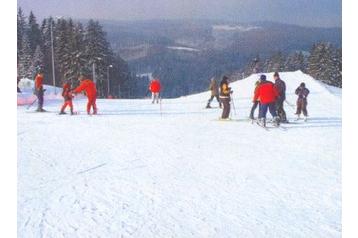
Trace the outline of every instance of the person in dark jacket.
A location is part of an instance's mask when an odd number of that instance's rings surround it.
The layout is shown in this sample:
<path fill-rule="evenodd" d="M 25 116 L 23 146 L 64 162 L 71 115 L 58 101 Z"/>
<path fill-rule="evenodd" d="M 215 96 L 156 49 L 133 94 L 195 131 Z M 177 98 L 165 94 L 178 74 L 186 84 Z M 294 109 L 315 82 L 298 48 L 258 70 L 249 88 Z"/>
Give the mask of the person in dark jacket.
<path fill-rule="evenodd" d="M 255 100 L 257 101 L 254 101 L 250 112 L 250 119 L 254 120 L 255 119 L 254 114 L 254 113 L 256 109 L 259 104 L 259 100 Z M 256 94 L 256 92 L 260 83 L 260 80 L 259 80 L 255 82 L 255 87 L 254 94 Z"/>
<path fill-rule="evenodd" d="M 259 113 L 259 122 L 262 126 L 266 126 L 266 116 L 268 109 L 274 120 L 274 124 L 278 126 L 279 124 L 279 120 L 277 116 L 276 110 L 275 103 L 279 94 L 277 89 L 272 82 L 266 80 L 266 76 L 261 74 L 260 79 L 260 84 L 257 89 L 254 97 L 253 102 L 260 100 Z"/>
<path fill-rule="evenodd" d="M 230 110 L 230 99 L 231 101 L 230 94 L 233 92 L 229 86 L 228 77 L 226 76 L 225 75 L 220 83 L 220 93 L 219 97 L 221 102 L 223 106 L 223 110 L 222 114 L 221 119 L 227 119 L 229 118 Z"/>
<path fill-rule="evenodd" d="M 63 86 L 63 88 L 62 95 L 64 99 L 64 103 L 59 114 L 62 115 L 62 114 L 66 114 L 65 111 L 66 107 L 69 106 L 70 108 L 71 115 L 73 115 L 74 114 L 73 109 L 73 105 L 72 101 L 73 97 L 71 90 L 71 87 L 69 81 L 67 81 Z"/>
<path fill-rule="evenodd" d="M 308 116 L 307 107 L 307 96 L 309 95 L 310 91 L 306 88 L 305 83 L 302 82 L 299 87 L 295 90 L 295 94 L 298 95 L 297 104 L 297 109 L 295 114 L 296 114 L 299 120 L 301 112 L 303 113 L 305 121 L 306 121 Z"/>
<path fill-rule="evenodd" d="M 211 80 L 210 84 L 209 89 L 211 92 L 211 96 L 209 100 L 208 101 L 206 108 L 211 108 L 210 104 L 214 98 L 214 96 L 217 100 L 219 104 L 219 107 L 222 108 L 222 106 L 221 102 L 219 98 L 219 88 L 216 81 L 214 77 Z"/>
<path fill-rule="evenodd" d="M 288 123 L 287 116 L 286 118 L 286 113 L 284 109 L 284 102 L 286 99 L 286 86 L 285 82 L 281 79 L 278 72 L 275 72 L 274 74 L 275 86 L 277 88 L 279 95 L 276 101 L 276 106 L 277 114 L 280 120 L 280 123 Z"/>

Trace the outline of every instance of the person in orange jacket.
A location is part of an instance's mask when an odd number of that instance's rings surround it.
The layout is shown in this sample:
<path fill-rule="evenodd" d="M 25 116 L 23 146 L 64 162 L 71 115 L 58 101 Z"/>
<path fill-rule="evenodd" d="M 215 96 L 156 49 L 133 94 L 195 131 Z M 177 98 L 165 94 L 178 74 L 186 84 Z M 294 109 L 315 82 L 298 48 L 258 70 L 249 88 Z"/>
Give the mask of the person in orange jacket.
<path fill-rule="evenodd" d="M 70 108 L 71 115 L 73 115 L 74 114 L 73 109 L 73 105 L 72 100 L 73 96 L 71 90 L 70 84 L 69 81 L 66 81 L 63 86 L 63 88 L 62 95 L 64 99 L 64 103 L 61 108 L 60 115 L 65 114 L 65 110 L 68 105 Z"/>
<path fill-rule="evenodd" d="M 97 94 L 96 96 L 97 91 L 96 90 L 96 86 L 94 82 L 92 81 L 88 75 L 82 75 L 80 77 L 79 76 L 80 84 L 77 88 L 73 90 L 73 93 L 77 94 L 83 91 L 85 91 L 86 94 L 88 99 L 87 106 L 87 114 L 91 115 L 90 114 L 91 106 L 93 109 L 93 114 L 97 114 L 96 98 Z"/>
<path fill-rule="evenodd" d="M 150 83 L 149 90 L 151 91 L 152 95 L 152 104 L 156 101 L 158 104 L 159 102 L 159 94 L 161 89 L 161 85 L 158 79 L 153 79 Z"/>
<path fill-rule="evenodd" d="M 38 101 L 38 107 L 36 111 L 39 112 L 44 112 L 47 111 L 43 109 L 44 99 L 44 93 L 45 89 L 43 87 L 43 83 L 44 75 L 42 70 L 40 70 L 37 74 L 35 78 L 35 92 L 34 92 L 37 97 Z"/>

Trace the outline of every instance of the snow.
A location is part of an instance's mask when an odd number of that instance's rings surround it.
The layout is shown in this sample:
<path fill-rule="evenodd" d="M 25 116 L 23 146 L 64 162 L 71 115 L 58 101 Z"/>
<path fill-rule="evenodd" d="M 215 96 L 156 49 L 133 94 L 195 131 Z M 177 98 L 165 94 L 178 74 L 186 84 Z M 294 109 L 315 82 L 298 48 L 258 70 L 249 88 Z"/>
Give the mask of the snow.
<path fill-rule="evenodd" d="M 220 109 L 204 109 L 210 92 L 174 99 L 162 99 L 162 114 L 158 104 L 151 104 L 149 100 L 97 100 L 100 115 L 90 117 L 84 113 L 86 99 L 76 99 L 73 104 L 80 115 L 56 115 L 63 101 L 56 99 L 45 101 L 45 107 L 50 113 L 33 113 L 25 107 L 18 106 L 18 237 L 227 237 L 341 237 L 341 96 L 332 93 L 320 83 L 299 71 L 280 74 L 287 85 L 289 102 L 293 104 L 296 98 L 293 92 L 301 82 L 305 82 L 311 93 L 308 98 L 309 121 L 284 125 L 286 129 L 272 129 L 268 131 L 244 121 L 222 122 L 216 120 L 221 113 Z M 231 116 L 237 120 L 246 118 L 249 112 L 254 83 L 260 75 L 253 75 L 248 78 L 231 84 L 234 91 L 236 113 Z M 290 120 L 294 118 L 294 110 L 286 104 L 286 111 Z M 272 80 L 272 74 L 267 74 L 268 78 Z"/>
<path fill-rule="evenodd" d="M 177 50 L 186 51 L 199 52 L 200 50 L 188 47 L 173 46 L 169 46 L 167 47 L 168 49 Z"/>
<path fill-rule="evenodd" d="M 244 32 L 254 30 L 260 29 L 260 27 L 254 26 L 247 26 L 247 27 L 239 25 L 232 26 L 230 25 L 213 25 L 213 30 L 222 31 L 237 31 Z"/>

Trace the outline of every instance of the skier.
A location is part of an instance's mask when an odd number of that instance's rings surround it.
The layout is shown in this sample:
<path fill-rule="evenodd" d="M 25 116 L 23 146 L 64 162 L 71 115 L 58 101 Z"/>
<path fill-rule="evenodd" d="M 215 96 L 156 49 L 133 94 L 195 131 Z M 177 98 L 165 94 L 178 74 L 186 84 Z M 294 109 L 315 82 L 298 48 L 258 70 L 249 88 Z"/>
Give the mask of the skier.
<path fill-rule="evenodd" d="M 220 95 L 219 97 L 223 106 L 223 109 L 221 119 L 227 120 L 229 116 L 230 112 L 230 100 L 231 100 L 230 96 L 233 92 L 229 86 L 228 79 L 227 75 L 226 77 L 225 75 L 220 83 Z"/>
<path fill-rule="evenodd" d="M 301 111 L 302 111 L 304 116 L 304 120 L 307 121 L 308 114 L 307 109 L 307 97 L 310 92 L 305 86 L 305 83 L 302 82 L 299 87 L 295 90 L 295 94 L 298 95 L 297 104 L 297 110 L 295 114 L 297 115 L 297 121 L 300 117 Z"/>
<path fill-rule="evenodd" d="M 288 123 L 287 116 L 286 118 L 286 113 L 284 109 L 284 102 L 286 99 L 286 86 L 285 82 L 281 79 L 278 72 L 275 72 L 274 74 L 275 86 L 277 88 L 279 95 L 279 96 L 276 101 L 276 105 L 277 115 L 279 116 L 280 122 L 281 123 Z"/>
<path fill-rule="evenodd" d="M 266 127 L 266 117 L 267 111 L 269 108 L 270 113 L 272 116 L 274 120 L 274 125 L 277 126 L 279 125 L 279 119 L 276 112 L 275 102 L 279 94 L 276 88 L 272 82 L 266 80 L 266 76 L 261 74 L 260 79 L 260 83 L 256 91 L 254 96 L 253 103 L 258 100 L 260 101 L 259 112 L 259 119 L 258 123 L 262 126 Z"/>
<path fill-rule="evenodd" d="M 254 101 L 250 112 L 250 116 L 249 116 L 251 120 L 252 120 L 256 119 L 254 117 L 254 113 L 256 109 L 259 104 L 259 100 L 255 100 L 257 101 Z M 254 95 L 255 95 L 257 90 L 260 83 L 260 80 L 258 80 L 255 82 L 255 86 Z"/>
<path fill-rule="evenodd" d="M 210 104 L 214 98 L 214 96 L 217 100 L 219 104 L 219 107 L 222 108 L 222 106 L 221 102 L 219 98 L 219 89 L 216 81 L 214 77 L 211 80 L 210 84 L 209 89 L 211 92 L 211 96 L 209 100 L 208 101 L 206 108 L 211 108 Z"/>
<path fill-rule="evenodd" d="M 73 109 L 73 105 L 72 100 L 73 96 L 71 90 L 70 84 L 69 81 L 66 81 L 63 86 L 63 88 L 62 95 L 64 99 L 64 103 L 59 114 L 62 115 L 62 114 L 66 114 L 65 111 L 66 107 L 69 106 L 70 108 L 71 115 L 73 115 L 74 114 Z"/>
<path fill-rule="evenodd" d="M 150 82 L 149 89 L 152 94 L 152 104 L 154 104 L 155 100 L 158 104 L 159 102 L 159 94 L 161 89 L 161 85 L 159 81 L 159 79 L 154 79 Z"/>
<path fill-rule="evenodd" d="M 45 112 L 47 111 L 43 109 L 44 99 L 44 94 L 45 90 L 43 87 L 43 83 L 44 75 L 42 70 L 39 70 L 37 74 L 36 73 L 35 82 L 35 88 L 34 92 L 37 97 L 38 101 L 38 107 L 36 111 L 39 112 Z"/>
<path fill-rule="evenodd" d="M 89 74 L 83 74 L 79 77 L 80 83 L 80 85 L 75 89 L 73 91 L 74 94 L 81 93 L 79 92 L 85 91 L 88 99 L 87 106 L 87 114 L 90 115 L 91 106 L 93 109 L 93 114 L 97 114 L 96 100 L 96 96 L 97 90 L 96 92 L 96 87 L 95 83 L 91 80 Z"/>

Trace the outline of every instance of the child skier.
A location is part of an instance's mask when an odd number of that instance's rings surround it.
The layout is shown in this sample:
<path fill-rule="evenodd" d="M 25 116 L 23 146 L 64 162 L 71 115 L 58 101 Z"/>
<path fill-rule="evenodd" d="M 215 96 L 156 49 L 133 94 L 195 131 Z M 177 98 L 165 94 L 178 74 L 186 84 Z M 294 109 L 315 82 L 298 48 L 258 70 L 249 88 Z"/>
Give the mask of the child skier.
<path fill-rule="evenodd" d="M 295 94 L 298 95 L 297 104 L 297 109 L 295 114 L 297 115 L 297 121 L 300 117 L 301 112 L 303 112 L 305 122 L 306 121 L 307 121 L 308 114 L 307 109 L 307 97 L 310 92 L 305 86 L 305 83 L 302 82 L 299 87 L 295 90 Z"/>
<path fill-rule="evenodd" d="M 253 102 L 260 100 L 259 113 L 259 121 L 260 125 L 265 127 L 266 125 L 266 116 L 268 109 L 274 120 L 275 127 L 279 125 L 279 119 L 277 116 L 276 110 L 275 103 L 279 94 L 277 89 L 272 82 L 266 80 L 266 76 L 261 74 L 260 79 L 260 84 L 257 89 L 254 97 Z"/>
<path fill-rule="evenodd" d="M 64 103 L 59 114 L 62 115 L 62 114 L 66 114 L 65 111 L 66 107 L 69 106 L 70 108 L 71 115 L 75 114 L 74 113 L 73 110 L 73 105 L 72 100 L 73 96 L 71 90 L 69 81 L 68 81 L 64 83 L 63 88 L 62 95 L 64 99 Z"/>
<path fill-rule="evenodd" d="M 223 108 L 222 115 L 220 119 L 227 120 L 229 116 L 230 112 L 230 104 L 231 98 L 230 96 L 233 92 L 229 86 L 228 79 L 227 75 L 226 77 L 225 75 L 220 83 L 220 99 L 223 106 Z"/>

